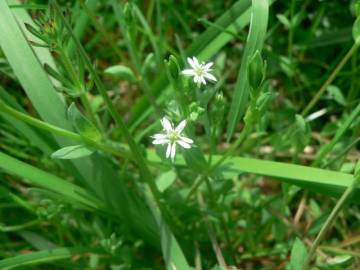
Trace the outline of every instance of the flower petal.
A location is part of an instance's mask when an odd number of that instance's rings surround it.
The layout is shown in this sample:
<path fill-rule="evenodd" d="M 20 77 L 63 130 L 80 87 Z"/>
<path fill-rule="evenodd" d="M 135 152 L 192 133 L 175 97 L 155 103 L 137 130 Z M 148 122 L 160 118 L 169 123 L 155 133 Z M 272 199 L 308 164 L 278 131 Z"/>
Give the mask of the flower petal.
<path fill-rule="evenodd" d="M 196 75 L 195 74 L 193 81 L 195 82 L 193 83 L 197 83 L 196 84 L 200 82 L 200 77 Z"/>
<path fill-rule="evenodd" d="M 151 143 L 156 144 L 164 144 L 169 143 L 169 140 L 167 139 L 156 139 Z"/>
<path fill-rule="evenodd" d="M 173 129 L 172 123 L 165 117 L 163 117 L 161 121 L 161 123 L 165 131 L 166 130 L 168 132 L 172 131 Z"/>
<path fill-rule="evenodd" d="M 191 148 L 191 145 L 187 143 L 186 142 L 181 140 L 177 140 L 177 143 L 184 148 L 188 149 Z"/>
<path fill-rule="evenodd" d="M 183 136 L 178 137 L 181 138 L 179 139 L 189 144 L 192 144 L 194 141 L 191 139 Z"/>
<path fill-rule="evenodd" d="M 204 75 L 207 79 L 214 81 L 216 81 L 218 80 L 214 77 L 216 76 L 211 75 L 213 74 L 207 73 Z"/>
<path fill-rule="evenodd" d="M 171 153 L 172 145 L 170 142 L 167 147 L 166 154 L 166 158 L 169 158 Z"/>
<path fill-rule="evenodd" d="M 193 69 L 186 69 L 181 72 L 183 75 L 190 76 L 194 76 L 195 74 Z"/>
<path fill-rule="evenodd" d="M 172 144 L 171 153 L 171 157 L 172 161 L 174 161 L 176 153 L 176 143 L 174 143 Z"/>
<path fill-rule="evenodd" d="M 193 61 L 189 56 L 187 59 L 187 60 L 190 66 L 193 68 L 195 67 L 195 65 Z"/>
<path fill-rule="evenodd" d="M 167 138 L 167 134 L 162 134 L 158 133 L 160 134 L 154 134 L 156 135 L 152 136 L 154 139 L 163 139 Z"/>
<path fill-rule="evenodd" d="M 195 66 L 195 67 L 199 67 L 200 65 L 198 59 L 194 56 L 192 59 Z"/>
<path fill-rule="evenodd" d="M 211 69 L 210 68 L 213 64 L 213 62 L 210 62 L 204 65 L 204 69 L 209 70 L 207 69 Z"/>
<path fill-rule="evenodd" d="M 203 76 L 199 77 L 201 78 L 201 82 L 205 85 L 206 85 L 206 82 Z"/>
<path fill-rule="evenodd" d="M 181 121 L 175 129 L 176 132 L 181 133 L 185 127 L 186 125 L 186 120 L 182 120 L 184 121 Z"/>

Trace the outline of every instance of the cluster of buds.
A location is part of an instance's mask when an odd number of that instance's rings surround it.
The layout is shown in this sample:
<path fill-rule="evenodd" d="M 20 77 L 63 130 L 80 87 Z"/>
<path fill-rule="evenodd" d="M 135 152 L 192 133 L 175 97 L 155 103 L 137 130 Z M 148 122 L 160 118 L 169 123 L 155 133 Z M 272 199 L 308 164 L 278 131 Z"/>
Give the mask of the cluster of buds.
<path fill-rule="evenodd" d="M 59 47 L 68 42 L 70 38 L 70 34 L 66 31 L 65 32 L 65 27 L 58 15 L 57 17 L 53 6 L 51 5 L 49 9 L 49 12 L 45 13 L 38 17 L 38 19 L 34 21 L 36 27 L 33 26 L 25 22 L 25 26 L 29 32 L 39 39 L 42 43 L 35 41 L 29 41 L 33 46 L 42 47 L 46 47 L 53 51 L 57 51 Z"/>

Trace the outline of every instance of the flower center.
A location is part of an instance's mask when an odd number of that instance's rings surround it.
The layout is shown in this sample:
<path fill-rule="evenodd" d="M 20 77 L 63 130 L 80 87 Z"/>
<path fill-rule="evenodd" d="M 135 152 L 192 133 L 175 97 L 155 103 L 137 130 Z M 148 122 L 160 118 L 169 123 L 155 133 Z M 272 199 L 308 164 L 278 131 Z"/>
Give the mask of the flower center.
<path fill-rule="evenodd" d="M 179 139 L 179 135 L 178 132 L 174 131 L 173 131 L 168 134 L 168 138 L 171 142 L 175 142 Z"/>
<path fill-rule="evenodd" d="M 194 71 L 197 76 L 203 76 L 204 74 L 204 69 L 200 66 L 201 67 L 197 67 Z"/>

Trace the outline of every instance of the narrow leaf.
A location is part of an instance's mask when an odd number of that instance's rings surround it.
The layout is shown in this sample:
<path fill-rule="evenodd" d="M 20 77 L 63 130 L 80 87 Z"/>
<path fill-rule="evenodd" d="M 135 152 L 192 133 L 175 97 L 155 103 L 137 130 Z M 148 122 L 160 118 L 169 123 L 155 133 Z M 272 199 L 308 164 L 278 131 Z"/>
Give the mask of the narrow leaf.
<path fill-rule="evenodd" d="M 74 146 L 70 146 L 62 148 L 58 150 L 51 155 L 52 158 L 57 159 L 75 159 L 85 157 L 90 155 L 93 154 L 94 150 L 90 149 L 83 145 L 76 145 Z"/>
<path fill-rule="evenodd" d="M 68 118 L 71 122 L 76 130 L 84 137 L 91 139 L 95 141 L 100 141 L 101 139 L 101 134 L 93 124 L 83 116 L 83 115 L 77 108 L 74 102 L 69 107 L 67 112 Z"/>
<path fill-rule="evenodd" d="M 358 17 L 354 23 L 352 31 L 354 41 L 356 42 L 354 43 L 360 44 L 360 17 Z"/>
<path fill-rule="evenodd" d="M 82 254 L 91 252 L 102 253 L 101 250 L 92 248 L 80 247 L 78 248 L 59 248 L 33 252 L 27 254 L 23 254 L 15 256 L 10 258 L 4 259 L 0 261 L 0 269 L 8 270 L 17 267 L 23 266 L 27 266 L 44 263 L 49 263 L 60 260 L 66 260 L 64 259 L 70 260 L 74 256 L 78 256 Z"/>
<path fill-rule="evenodd" d="M 3 153 L 0 153 L 0 169 L 1 169 L 8 173 L 22 178 L 26 180 L 30 184 L 44 188 L 62 195 L 74 201 L 97 209 L 102 208 L 102 204 L 95 198 L 83 189 L 67 181 L 25 163 L 9 156 Z"/>
<path fill-rule="evenodd" d="M 125 80 L 130 82 L 134 82 L 137 80 L 136 77 L 131 69 L 125 66 L 121 65 L 114 65 L 116 66 L 107 67 L 109 68 L 105 69 L 104 73 L 118 79 Z"/>
<path fill-rule="evenodd" d="M 252 10 L 249 33 L 243 55 L 240 70 L 238 76 L 237 82 L 235 86 L 235 90 L 228 118 L 227 135 L 227 139 L 229 140 L 233 134 L 236 125 L 239 120 L 245 111 L 248 100 L 249 94 L 248 69 L 249 58 L 257 51 L 261 52 L 265 38 L 268 21 L 269 4 L 267 0 L 252 0 Z"/>

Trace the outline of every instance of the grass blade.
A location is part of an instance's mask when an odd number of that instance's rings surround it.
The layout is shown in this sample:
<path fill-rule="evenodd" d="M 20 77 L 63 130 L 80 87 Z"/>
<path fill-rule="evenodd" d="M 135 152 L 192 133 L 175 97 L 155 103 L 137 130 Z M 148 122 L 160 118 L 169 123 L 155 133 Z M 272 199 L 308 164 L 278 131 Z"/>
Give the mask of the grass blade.
<path fill-rule="evenodd" d="M 0 153 L 0 168 L 10 174 L 26 179 L 27 182 L 33 185 L 42 187 L 49 190 L 53 191 L 66 197 L 70 199 L 75 202 L 77 202 L 92 208 L 99 209 L 103 207 L 101 203 L 95 198 L 85 190 L 56 176 L 55 176 L 25 163 L 9 156 L 3 153 Z"/>
<path fill-rule="evenodd" d="M 228 118 L 227 134 L 227 138 L 229 141 L 234 132 L 237 123 L 244 113 L 245 111 L 249 96 L 249 86 L 247 73 L 248 69 L 248 62 L 250 57 L 257 51 L 261 52 L 265 39 L 268 21 L 269 5 L 268 0 L 252 0 L 252 10 L 249 33 L 248 36 L 245 49 L 243 55 L 240 69 L 236 85 Z"/>
<path fill-rule="evenodd" d="M 23 266 L 27 266 L 44 263 L 51 263 L 55 261 L 69 259 L 74 256 L 92 252 L 101 253 L 101 250 L 92 248 L 82 247 L 73 247 L 71 248 L 59 248 L 40 251 L 34 252 L 27 254 L 23 254 L 15 256 L 10 258 L 4 259 L 0 261 L 0 269 L 8 270 L 17 267 Z"/>
<path fill-rule="evenodd" d="M 359 116 L 360 112 L 360 105 L 359 103 L 347 119 L 343 123 L 339 128 L 336 133 L 334 137 L 331 141 L 331 142 L 322 147 L 318 153 L 316 158 L 312 165 L 316 166 L 320 164 L 320 163 L 325 157 L 333 148 L 338 141 L 339 143 L 339 141 L 344 134 L 350 127 L 354 121 Z"/>
<path fill-rule="evenodd" d="M 238 157 L 232 157 L 215 171 L 216 174 L 221 175 L 225 179 L 230 179 L 243 173 L 250 173 L 274 178 L 274 179 L 292 184 L 320 193 L 333 196 L 340 196 L 351 183 L 353 179 L 353 175 L 334 171 L 280 162 Z M 152 162 L 161 162 L 161 160 L 153 150 L 147 150 L 147 158 Z M 185 166 L 185 161 L 179 157 L 176 161 L 176 165 L 181 166 Z M 212 163 L 214 164 L 223 156 L 214 154 Z M 359 189 L 355 192 L 360 195 L 360 191 Z"/>
<path fill-rule="evenodd" d="M 0 21 L 0 45 L 6 57 L 30 100 L 41 117 L 47 122 L 71 131 L 71 125 L 66 116 L 67 107 L 62 96 L 57 92 L 39 62 L 32 49 L 29 45 L 5 1 L 0 1 L 0 8 L 1 12 Z M 115 170 L 110 166 L 109 161 L 97 154 L 90 157 L 63 163 L 68 172 L 73 175 L 86 186 L 91 188 L 94 193 L 105 202 L 107 206 L 115 215 L 126 223 L 132 230 L 141 235 L 150 243 L 156 243 L 156 236 L 157 232 L 155 222 L 146 206 L 141 199 L 130 190 L 119 177 Z M 63 146 L 74 145 L 71 141 L 56 137 L 59 146 L 55 150 Z M 120 197 L 123 203 L 118 203 Z M 17 53 L 21 50 L 21 54 Z"/>
<path fill-rule="evenodd" d="M 238 1 L 215 22 L 216 26 L 209 27 L 204 33 L 200 35 L 186 51 L 186 55 L 191 56 L 195 56 L 205 61 L 209 60 L 212 57 L 225 45 L 231 40 L 233 39 L 233 36 L 224 31 L 219 30 L 219 26 L 229 31 L 239 31 L 248 24 L 250 17 L 250 0 L 243 1 Z M 141 98 L 132 108 L 132 117 L 129 123 L 133 128 L 137 125 L 152 112 L 152 108 L 149 109 L 148 102 L 145 98 Z M 167 77 L 166 72 L 159 72 L 159 74 L 164 74 L 152 85 L 151 90 L 153 96 L 160 97 L 162 92 L 166 92 L 170 87 Z"/>

